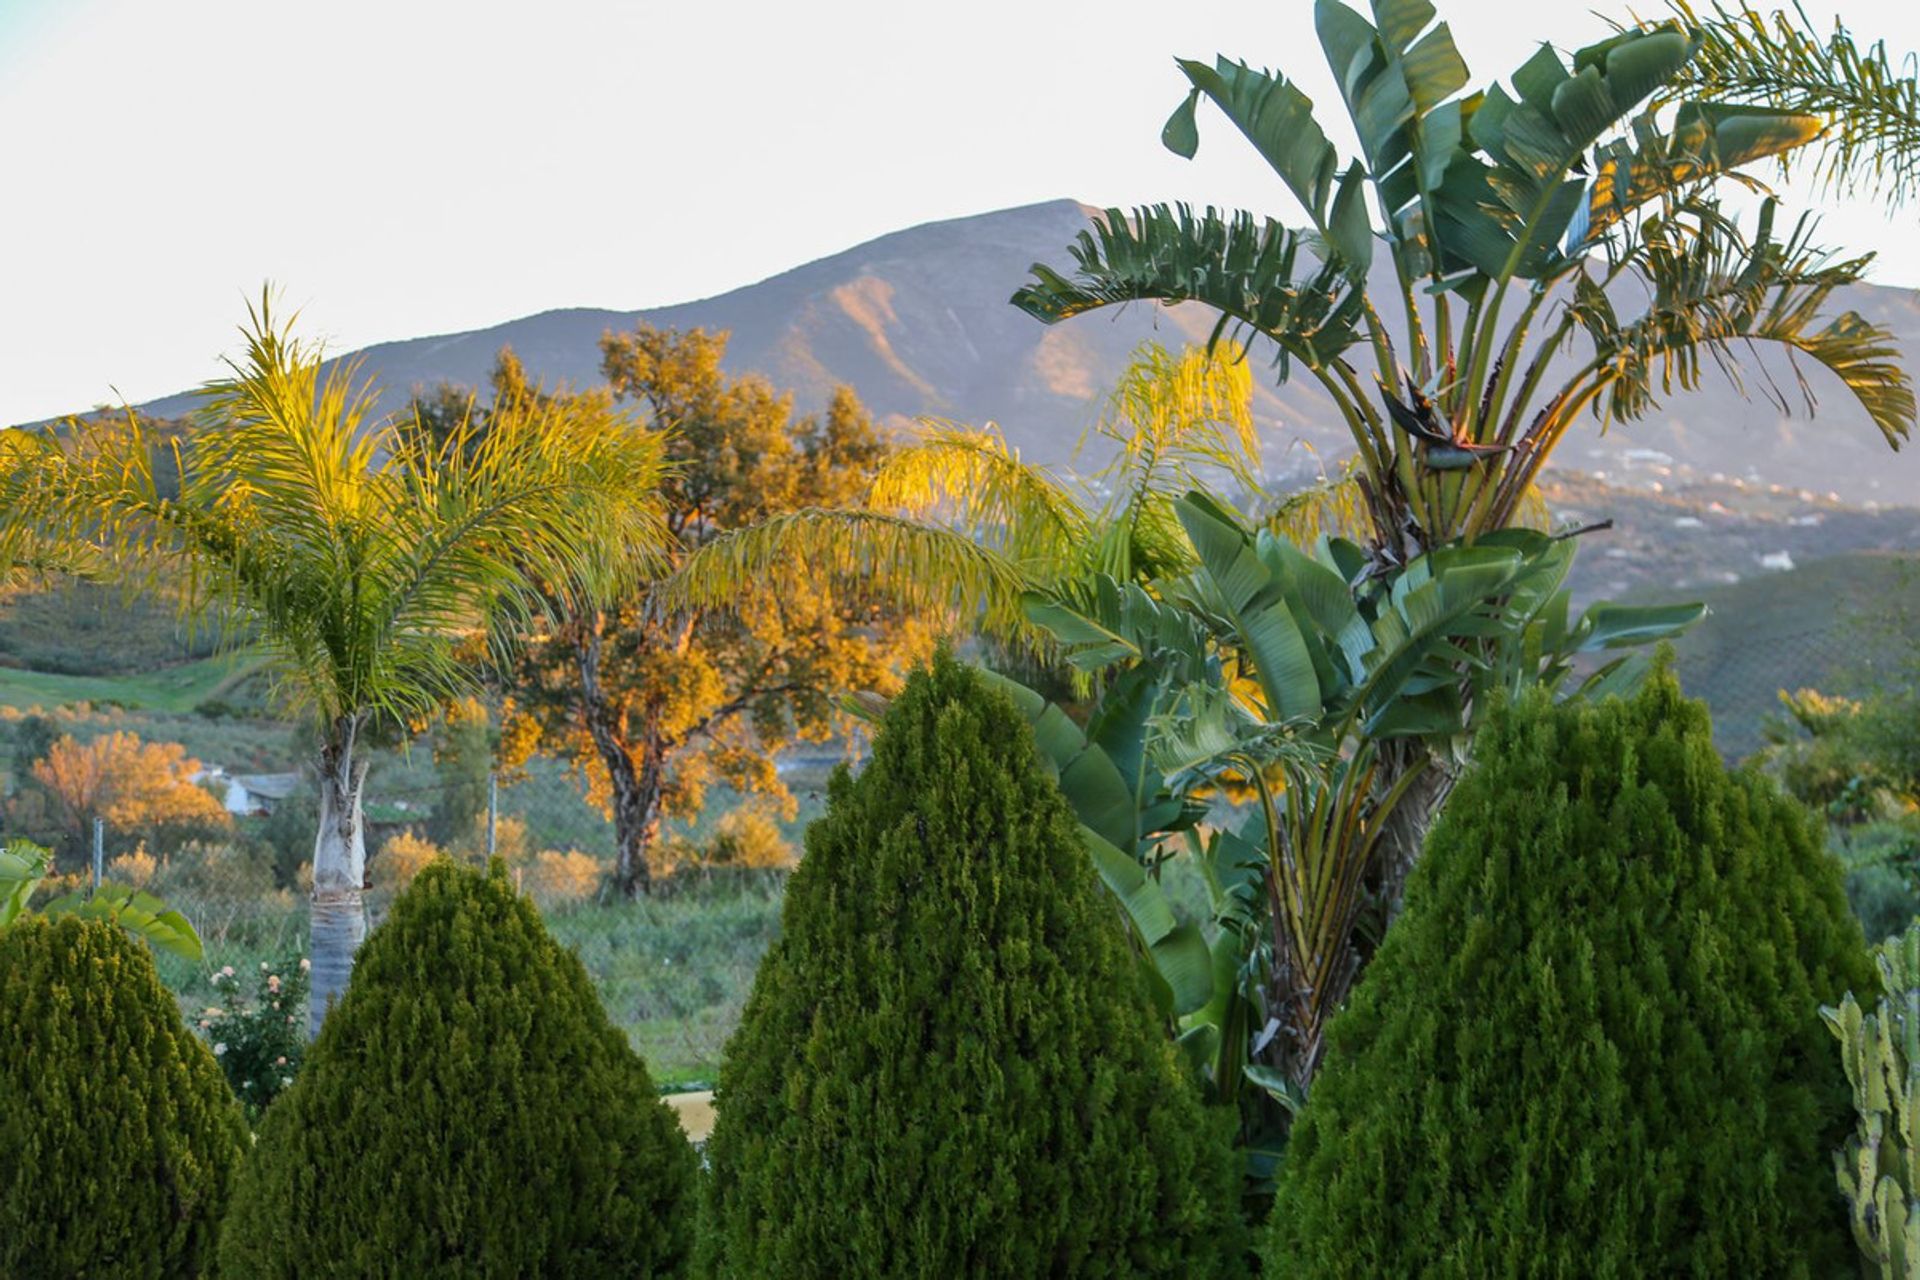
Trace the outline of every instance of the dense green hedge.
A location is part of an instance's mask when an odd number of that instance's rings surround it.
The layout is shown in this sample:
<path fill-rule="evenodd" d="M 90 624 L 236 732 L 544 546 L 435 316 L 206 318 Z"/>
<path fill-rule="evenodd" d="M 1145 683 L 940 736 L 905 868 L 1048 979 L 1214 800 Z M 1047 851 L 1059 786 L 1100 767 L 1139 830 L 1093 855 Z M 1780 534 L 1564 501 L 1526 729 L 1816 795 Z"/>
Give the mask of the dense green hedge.
<path fill-rule="evenodd" d="M 1874 971 L 1815 822 L 1760 778 L 1727 772 L 1714 751 L 1707 713 L 1662 672 L 1631 702 L 1552 706 L 1540 694 L 1493 715 L 1408 887 L 1406 907 L 1331 1033 L 1333 1045 L 1287 1155 L 1272 1219 L 1270 1276 L 1833 1276 L 1854 1266 L 1833 1182 L 1832 1152 L 1849 1127 L 1848 1092 L 1816 1010 L 1848 990 L 1872 991 Z"/>
<path fill-rule="evenodd" d="M 498 864 L 486 875 L 440 862 L 422 870 L 357 956 L 351 987 L 328 1017 L 295 1084 L 265 1114 L 254 1153 L 243 1168 L 221 1238 L 222 1273 L 251 1280 L 301 1276 L 670 1276 L 682 1272 L 691 1244 L 695 1161 L 671 1111 L 658 1097 L 644 1065 L 609 1021 L 579 960 L 553 943 L 533 905 L 515 893 Z"/>
<path fill-rule="evenodd" d="M 147 948 L 112 924 L 69 917 L 52 922 L 29 915 L 0 930 L 0 1277 L 188 1277 L 198 1275 L 212 1256 L 214 1236 L 247 1135 L 239 1107 L 207 1047 L 184 1026 L 175 1001 L 162 986 Z"/>
<path fill-rule="evenodd" d="M 1239 1258 L 1238 1181 L 1223 1116 L 1208 1115 L 1177 1063 L 1130 957 L 1115 904 L 1098 886 L 1073 819 L 1015 708 L 964 666 L 944 657 L 912 680 L 888 712 L 865 771 L 832 780 L 828 813 L 807 831 L 806 856 L 788 884 L 782 936 L 767 957 L 722 1067 L 700 1272 L 715 1277 L 857 1280 L 870 1277 L 1205 1276 L 1231 1273 Z"/>

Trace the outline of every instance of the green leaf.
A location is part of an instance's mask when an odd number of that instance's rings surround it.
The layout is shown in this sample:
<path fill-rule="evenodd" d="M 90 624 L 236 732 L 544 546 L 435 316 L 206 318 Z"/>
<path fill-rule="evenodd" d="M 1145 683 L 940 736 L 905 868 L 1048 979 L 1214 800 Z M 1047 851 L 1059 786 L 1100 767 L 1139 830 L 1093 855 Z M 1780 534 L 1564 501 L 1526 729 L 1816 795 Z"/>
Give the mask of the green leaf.
<path fill-rule="evenodd" d="M 1221 57 L 1214 64 L 1178 59 L 1179 67 L 1194 87 L 1187 100 L 1187 123 L 1191 125 L 1194 94 L 1205 93 L 1234 124 L 1293 193 L 1316 226 L 1325 226 L 1327 201 L 1337 166 L 1337 153 L 1313 115 L 1313 101 L 1295 85 L 1279 77 Z M 1168 131 L 1175 131 L 1175 120 L 1169 120 Z"/>
<path fill-rule="evenodd" d="M 1175 931 L 1177 923 L 1160 884 L 1150 876 L 1137 860 L 1110 843 L 1091 828 L 1083 825 L 1082 834 L 1101 880 L 1120 902 L 1135 931 L 1148 948 L 1152 948 Z"/>
<path fill-rule="evenodd" d="M 1205 1007 L 1212 997 L 1213 969 L 1212 955 L 1199 929 L 1190 924 L 1180 924 L 1154 944 L 1151 949 L 1157 969 L 1171 990 L 1175 1016 L 1185 1016 Z"/>
<path fill-rule="evenodd" d="M 24 912 L 33 893 L 47 873 L 51 859 L 50 851 L 29 841 L 15 839 L 0 849 L 0 927 L 7 925 Z"/>
<path fill-rule="evenodd" d="M 1196 155 L 1198 146 L 1198 133 L 1195 115 L 1200 90 L 1196 89 L 1188 94 L 1179 107 L 1172 113 L 1162 131 L 1162 142 L 1171 152 L 1190 160 Z"/>
<path fill-rule="evenodd" d="M 1581 242 L 1592 242 L 1598 234 L 1646 203 L 1733 171 L 1755 161 L 1786 154 L 1819 139 L 1825 128 L 1819 117 L 1786 110 L 1688 102 L 1678 109 L 1671 132 L 1655 135 L 1648 124 L 1638 147 L 1623 142 L 1604 148 L 1589 191 L 1584 222 L 1579 228 Z"/>
<path fill-rule="evenodd" d="M 170 908 L 159 898 L 128 886 L 104 882 L 95 889 L 91 899 L 77 893 L 65 895 L 47 904 L 42 913 L 50 917 L 69 914 L 86 919 L 103 920 L 120 926 L 151 945 L 195 961 L 203 958 L 202 943 L 192 926 L 182 914 Z"/>
<path fill-rule="evenodd" d="M 1368 216 L 1364 193 L 1367 174 L 1357 160 L 1349 168 L 1339 183 L 1328 220 L 1328 237 L 1351 277 L 1363 285 L 1372 261 L 1373 247 L 1373 230 Z"/>
<path fill-rule="evenodd" d="M 1272 339 L 1281 353 L 1281 377 L 1294 357 L 1317 369 L 1356 343 L 1365 301 L 1340 262 L 1316 262 L 1306 250 L 1307 238 L 1272 219 L 1208 209 L 1198 215 L 1187 205 L 1158 205 L 1137 209 L 1132 217 L 1110 209 L 1068 249 L 1077 266 L 1071 279 L 1041 263 L 1031 267 L 1032 280 L 1013 295 L 1012 304 L 1045 323 L 1055 323 L 1098 308 L 1136 301 L 1201 302 L 1225 317 L 1213 340 L 1217 342 L 1233 324 Z"/>
<path fill-rule="evenodd" d="M 1309 645 L 1287 604 L 1272 593 L 1273 576 L 1244 531 L 1220 506 L 1195 493 L 1175 501 L 1176 513 L 1200 557 L 1203 576 L 1217 595 L 1218 603 L 1248 657 L 1272 717 L 1282 720 L 1314 715 L 1324 706 L 1319 678 Z"/>
<path fill-rule="evenodd" d="M 1244 1065 L 1243 1071 L 1247 1080 L 1264 1090 L 1290 1113 L 1297 1115 L 1306 1103 L 1306 1097 L 1302 1091 L 1277 1069 L 1263 1064 L 1249 1063 Z"/>
<path fill-rule="evenodd" d="M 1059 600 L 1030 592 L 1023 600 L 1023 609 L 1029 621 L 1053 635 L 1067 652 L 1067 660 L 1080 670 L 1097 671 L 1113 664 L 1140 658 L 1140 649 L 1131 639 Z"/>
<path fill-rule="evenodd" d="M 1575 628 L 1576 652 L 1585 652 L 1642 645 L 1681 635 L 1706 614 L 1706 605 L 1699 603 L 1684 603 L 1667 605 L 1635 606 L 1601 602 L 1587 609 Z"/>

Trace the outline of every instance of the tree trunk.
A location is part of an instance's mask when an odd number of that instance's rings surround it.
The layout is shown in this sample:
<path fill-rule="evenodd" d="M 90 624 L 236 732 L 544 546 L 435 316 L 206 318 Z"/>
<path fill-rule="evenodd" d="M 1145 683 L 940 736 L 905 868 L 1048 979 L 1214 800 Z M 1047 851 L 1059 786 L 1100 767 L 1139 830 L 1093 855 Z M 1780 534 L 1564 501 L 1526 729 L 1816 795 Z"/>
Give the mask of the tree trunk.
<path fill-rule="evenodd" d="M 366 853 L 361 801 L 367 762 L 356 758 L 356 722 L 344 719 L 332 726 L 319 760 L 319 825 L 314 848 L 311 911 L 309 1037 L 317 1036 L 330 1005 L 346 990 L 355 952 L 368 931 L 363 898 Z"/>
<path fill-rule="evenodd" d="M 658 832 L 660 803 L 664 780 L 665 752 L 657 734 L 646 735 L 638 767 L 618 723 L 617 715 L 606 694 L 600 677 L 601 637 L 597 619 L 575 646 L 580 673 L 581 710 L 585 726 L 609 778 L 617 849 L 612 886 L 624 898 L 648 895 L 653 885 L 650 851 Z"/>
<path fill-rule="evenodd" d="M 651 848 L 658 834 L 662 766 L 655 753 L 648 752 L 644 766 L 636 771 L 629 753 L 617 747 L 611 750 L 601 749 L 613 779 L 615 827 L 617 850 L 613 881 L 615 890 L 623 897 L 632 898 L 650 893 L 652 886 Z"/>
<path fill-rule="evenodd" d="M 1394 739 L 1379 744 L 1380 771 L 1375 785 L 1384 793 L 1411 769 L 1421 770 L 1388 818 L 1379 851 L 1379 886 L 1386 910 L 1386 922 L 1390 924 L 1401 910 L 1406 882 L 1423 849 L 1425 838 L 1447 800 L 1457 778 L 1457 770 L 1446 761 L 1432 755 L 1428 748 L 1416 740 Z"/>

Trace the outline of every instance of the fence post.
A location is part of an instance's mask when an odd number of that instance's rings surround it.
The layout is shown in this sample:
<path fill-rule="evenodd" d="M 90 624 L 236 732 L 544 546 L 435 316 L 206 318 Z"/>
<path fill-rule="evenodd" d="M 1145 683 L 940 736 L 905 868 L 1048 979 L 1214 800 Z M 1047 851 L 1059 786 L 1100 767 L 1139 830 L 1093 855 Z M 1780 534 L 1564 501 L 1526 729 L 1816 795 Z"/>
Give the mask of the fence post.
<path fill-rule="evenodd" d="M 496 855 L 496 832 L 498 812 L 498 774 L 490 771 L 488 778 L 488 789 L 486 835 L 486 855 L 489 862 Z"/>
<path fill-rule="evenodd" d="M 91 890 L 97 892 L 103 877 L 104 863 L 104 819 L 97 816 L 93 819 L 92 834 L 92 879 Z"/>

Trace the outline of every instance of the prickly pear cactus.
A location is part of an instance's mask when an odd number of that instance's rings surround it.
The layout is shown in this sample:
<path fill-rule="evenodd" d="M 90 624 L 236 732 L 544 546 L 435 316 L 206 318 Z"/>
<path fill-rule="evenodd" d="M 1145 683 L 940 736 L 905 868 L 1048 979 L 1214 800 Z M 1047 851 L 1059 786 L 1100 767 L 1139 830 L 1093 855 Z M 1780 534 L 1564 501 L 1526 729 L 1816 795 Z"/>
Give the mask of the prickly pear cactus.
<path fill-rule="evenodd" d="M 1840 1043 L 1846 1075 L 1852 1087 L 1858 1122 L 1855 1133 L 1835 1156 L 1837 1178 L 1848 1205 L 1853 1233 L 1863 1255 L 1864 1273 L 1896 1280 L 1920 1280 L 1920 924 L 1919 920 L 1903 935 L 1888 939 L 1875 951 L 1884 993 L 1873 1012 L 1864 1014 L 1852 993 L 1836 1008 L 1824 1008 L 1821 1015 Z"/>

